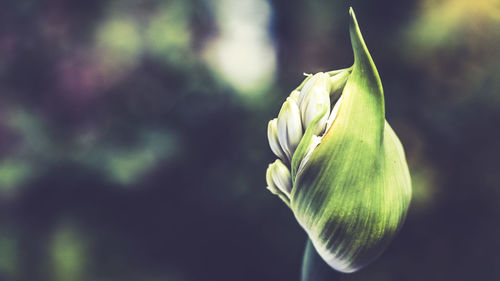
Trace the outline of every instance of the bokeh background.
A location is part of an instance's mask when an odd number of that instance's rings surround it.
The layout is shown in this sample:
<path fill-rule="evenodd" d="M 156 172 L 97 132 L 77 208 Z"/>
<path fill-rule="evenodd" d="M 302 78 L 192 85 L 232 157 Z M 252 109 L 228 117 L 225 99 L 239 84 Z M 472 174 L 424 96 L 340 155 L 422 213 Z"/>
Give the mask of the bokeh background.
<path fill-rule="evenodd" d="M 308 73 L 349 67 L 353 61 L 348 35 L 348 7 L 352 5 L 385 87 L 387 117 L 405 146 L 413 182 L 414 196 L 404 229 L 379 260 L 357 273 L 344 276 L 343 280 L 500 280 L 500 0 L 382 0 L 378 1 L 206 0 L 133 1 L 129 0 L 3 0 L 0 5 L 0 281 L 91 281 L 298 280 L 306 236 L 284 204 L 265 189 L 265 169 L 274 158 L 266 139 L 267 121 L 276 116 L 284 98 Z"/>

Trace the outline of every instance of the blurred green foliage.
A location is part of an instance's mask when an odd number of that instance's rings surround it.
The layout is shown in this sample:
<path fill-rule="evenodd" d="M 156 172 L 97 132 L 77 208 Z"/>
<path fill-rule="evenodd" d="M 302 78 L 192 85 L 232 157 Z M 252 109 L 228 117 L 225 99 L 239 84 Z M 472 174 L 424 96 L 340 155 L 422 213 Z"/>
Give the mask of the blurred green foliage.
<path fill-rule="evenodd" d="M 12 281 L 79 280 L 113 281 L 148 280 L 298 280 L 305 235 L 287 209 L 265 189 L 264 172 L 273 157 L 266 140 L 267 120 L 276 115 L 279 105 L 302 78 L 302 74 L 350 66 L 352 58 L 347 32 L 348 6 L 355 7 L 361 27 L 384 84 L 387 117 L 405 146 L 413 178 L 414 201 L 402 232 L 377 262 L 358 273 L 344 276 L 344 280 L 498 280 L 500 195 L 498 128 L 500 121 L 500 6 L 497 0 L 452 0 L 370 1 L 200 0 L 138 0 L 42 1 L 2 1 L 0 12 L 0 279 Z"/>

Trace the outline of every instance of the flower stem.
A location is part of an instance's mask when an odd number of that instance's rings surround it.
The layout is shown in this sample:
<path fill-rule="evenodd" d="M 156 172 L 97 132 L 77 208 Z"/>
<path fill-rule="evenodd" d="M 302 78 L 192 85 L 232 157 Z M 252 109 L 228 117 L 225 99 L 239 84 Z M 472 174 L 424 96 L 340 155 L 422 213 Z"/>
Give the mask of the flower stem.
<path fill-rule="evenodd" d="M 329 266 L 325 263 L 316 251 L 310 240 L 308 238 L 305 248 L 302 266 L 301 281 L 337 281 L 341 280 L 342 273 L 334 270 Z"/>

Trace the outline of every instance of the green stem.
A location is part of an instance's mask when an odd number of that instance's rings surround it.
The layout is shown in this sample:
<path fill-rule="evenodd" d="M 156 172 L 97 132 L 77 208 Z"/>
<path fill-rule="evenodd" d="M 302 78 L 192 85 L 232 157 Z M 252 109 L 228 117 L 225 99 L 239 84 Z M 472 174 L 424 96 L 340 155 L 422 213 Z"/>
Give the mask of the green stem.
<path fill-rule="evenodd" d="M 323 261 L 316 251 L 309 238 L 306 244 L 303 260 L 301 277 L 301 281 L 337 281 L 341 280 L 342 273 L 334 270 Z"/>

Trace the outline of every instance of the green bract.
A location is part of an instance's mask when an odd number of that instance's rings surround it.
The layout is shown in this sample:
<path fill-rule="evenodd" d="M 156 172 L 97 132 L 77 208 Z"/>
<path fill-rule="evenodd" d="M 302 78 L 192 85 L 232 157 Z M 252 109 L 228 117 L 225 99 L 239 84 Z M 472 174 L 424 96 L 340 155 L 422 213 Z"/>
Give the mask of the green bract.
<path fill-rule="evenodd" d="M 350 13 L 350 34 L 354 57 L 354 64 L 351 68 L 310 75 L 287 99 L 277 117 L 269 122 L 268 137 L 273 152 L 281 159 L 270 165 L 267 175 L 268 188 L 280 197 L 290 207 L 299 223 L 305 230 L 318 253 L 330 266 L 339 271 L 346 272 L 356 271 L 380 255 L 397 232 L 404 221 L 411 197 L 411 186 L 409 172 L 401 143 L 385 119 L 384 99 L 382 86 L 378 73 L 361 35 L 354 13 L 351 8 Z"/>

